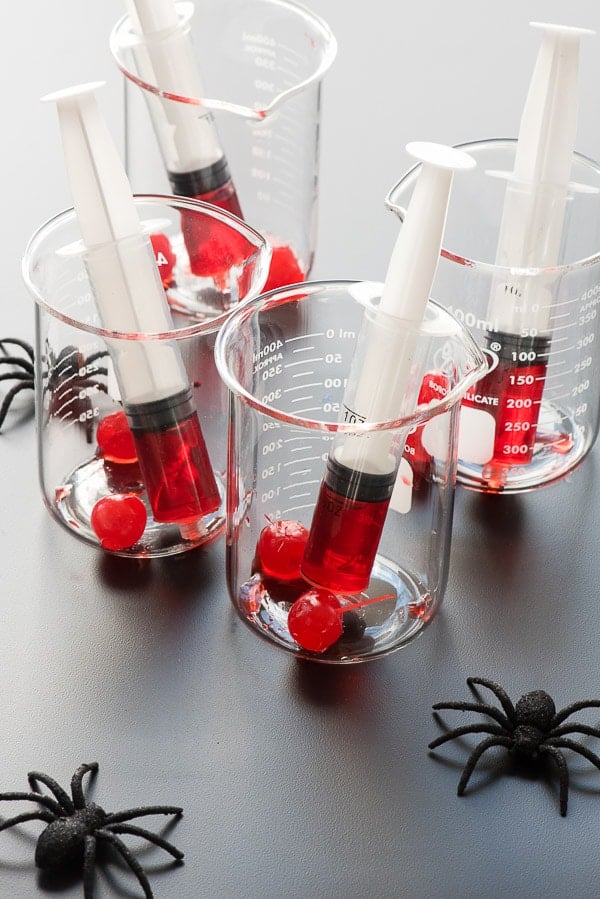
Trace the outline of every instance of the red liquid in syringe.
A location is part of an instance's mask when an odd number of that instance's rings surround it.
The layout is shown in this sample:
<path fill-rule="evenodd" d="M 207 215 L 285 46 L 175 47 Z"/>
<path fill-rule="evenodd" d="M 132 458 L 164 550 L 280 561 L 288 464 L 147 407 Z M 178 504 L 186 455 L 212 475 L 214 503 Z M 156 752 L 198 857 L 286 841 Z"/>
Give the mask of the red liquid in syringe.
<path fill-rule="evenodd" d="M 218 287 L 227 288 L 229 270 L 234 266 L 242 264 L 249 251 L 248 240 L 229 226 L 217 220 L 182 211 L 182 233 L 189 257 L 191 273 L 199 277 L 211 276 Z M 174 194 L 198 200 L 218 207 L 243 220 L 241 205 L 225 159 L 223 156 L 217 163 L 204 169 L 188 173 L 168 173 Z M 278 244 L 270 240 L 272 253 L 269 271 L 263 292 L 281 286 L 304 281 L 305 274 L 291 248 L 285 244 Z"/>
<path fill-rule="evenodd" d="M 341 593 L 359 593 L 368 586 L 395 480 L 395 471 L 384 474 L 371 474 L 353 470 L 329 458 L 314 513 L 308 541 L 301 567 L 302 576 L 311 584 Z"/>
<path fill-rule="evenodd" d="M 184 391 L 174 397 L 131 406 L 127 410 L 130 425 L 153 516 L 156 521 L 183 524 L 195 522 L 218 509 L 220 505 L 220 495 L 198 419 L 192 403 L 191 391 Z"/>

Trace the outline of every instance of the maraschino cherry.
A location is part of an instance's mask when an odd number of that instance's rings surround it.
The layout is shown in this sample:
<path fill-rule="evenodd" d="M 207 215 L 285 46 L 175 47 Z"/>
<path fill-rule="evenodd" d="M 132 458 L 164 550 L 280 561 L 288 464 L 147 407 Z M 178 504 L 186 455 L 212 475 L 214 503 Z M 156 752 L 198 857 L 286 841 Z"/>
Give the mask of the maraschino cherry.
<path fill-rule="evenodd" d="M 142 537 L 147 521 L 147 513 L 144 504 L 140 498 L 132 494 L 112 494 L 102 498 L 96 502 L 92 510 L 90 521 L 92 527 L 101 545 L 105 549 L 115 551 L 123 550 L 132 547 Z"/>
<path fill-rule="evenodd" d="M 118 410 L 104 417 L 98 424 L 96 436 L 99 453 L 108 461 L 123 464 L 131 464 L 137 460 L 137 453 L 131 431 L 124 411 Z"/>
<path fill-rule="evenodd" d="M 303 593 L 291 606 L 288 615 L 288 629 L 293 639 L 304 649 L 315 652 L 322 653 L 333 645 L 343 633 L 342 616 L 346 613 L 363 607 L 370 604 L 393 598 L 393 593 L 344 605 L 336 595 L 327 590 L 316 588 Z"/>
<path fill-rule="evenodd" d="M 300 579 L 300 566 L 308 538 L 308 530 L 297 520 L 276 520 L 270 522 L 261 532 L 257 545 L 257 560 L 263 575 L 285 583 Z"/>

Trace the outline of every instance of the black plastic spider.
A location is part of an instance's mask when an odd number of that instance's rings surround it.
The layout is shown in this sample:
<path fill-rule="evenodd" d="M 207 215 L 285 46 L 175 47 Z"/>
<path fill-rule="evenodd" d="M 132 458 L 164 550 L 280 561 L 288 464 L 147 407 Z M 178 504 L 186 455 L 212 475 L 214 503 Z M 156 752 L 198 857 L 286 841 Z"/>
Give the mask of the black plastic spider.
<path fill-rule="evenodd" d="M 90 394 L 96 391 L 107 393 L 107 386 L 97 378 L 108 375 L 108 368 L 95 364 L 109 353 L 103 349 L 86 357 L 75 347 L 70 345 L 63 348 L 56 357 L 50 350 L 48 354 L 48 370 L 44 374 L 44 392 L 49 394 L 49 415 L 62 420 L 74 421 L 84 426 L 87 442 L 92 443 L 94 411 Z M 0 374 L 0 381 L 18 381 L 8 391 L 0 407 L 0 429 L 12 403 L 19 392 L 25 389 L 34 389 L 34 351 L 30 344 L 17 338 L 5 338 L 0 340 L 0 365 L 10 365 L 12 370 Z M 26 353 L 26 358 L 14 355 L 6 355 L 4 344 L 19 347 Z"/>
<path fill-rule="evenodd" d="M 12 380 L 18 382 L 7 391 L 0 407 L 0 428 L 13 401 L 17 394 L 26 389 L 34 390 L 34 355 L 33 348 L 27 343 L 17 338 L 5 338 L 0 341 L 0 365 L 9 365 L 17 369 L 0 373 L 0 381 Z M 26 358 L 6 353 L 5 345 L 20 347 L 26 354 Z"/>
<path fill-rule="evenodd" d="M 42 869 L 57 869 L 74 861 L 82 862 L 85 899 L 93 899 L 94 870 L 97 842 L 101 840 L 112 845 L 133 872 L 143 889 L 146 899 L 154 899 L 149 882 L 141 865 L 118 835 L 127 834 L 143 838 L 163 849 L 180 862 L 184 854 L 164 839 L 143 828 L 125 822 L 137 817 L 148 815 L 182 815 L 182 809 L 174 806 L 152 806 L 129 809 L 118 813 L 107 813 L 98 805 L 86 801 L 82 783 L 84 775 L 90 772 L 94 775 L 98 770 L 98 763 L 81 764 L 73 775 L 71 782 L 71 798 L 57 782 L 47 775 L 34 771 L 27 775 L 32 792 L 18 792 L 0 793 L 0 800 L 30 800 L 42 806 L 39 810 L 20 814 L 1 823 L 0 831 L 29 820 L 40 819 L 48 824 L 38 837 L 35 853 L 35 865 Z M 52 797 L 38 790 L 38 783 L 44 784 L 51 791 Z"/>
<path fill-rule="evenodd" d="M 97 377 L 108 375 L 108 368 L 96 364 L 99 359 L 105 358 L 109 353 L 105 350 L 85 356 L 75 347 L 68 345 L 63 348 L 55 358 L 51 351 L 48 355 L 48 372 L 44 375 L 45 383 L 44 390 L 50 394 L 49 414 L 53 417 L 63 420 L 75 421 L 85 427 L 86 439 L 88 443 L 92 443 L 94 424 L 94 412 L 91 395 L 96 390 L 107 394 L 107 386 Z"/>
<path fill-rule="evenodd" d="M 566 760 L 560 749 L 569 749 L 580 754 L 600 769 L 600 757 L 585 747 L 564 735 L 572 733 L 579 733 L 600 738 L 600 729 L 579 723 L 563 724 L 566 718 L 575 712 L 585 708 L 600 707 L 600 700 L 586 700 L 574 702 L 557 713 L 554 702 L 548 693 L 538 690 L 523 695 L 514 706 L 503 688 L 492 681 L 483 678 L 469 677 L 466 683 L 472 688 L 478 685 L 488 688 L 496 697 L 502 706 L 503 712 L 493 706 L 478 702 L 461 702 L 435 703 L 432 708 L 436 711 L 446 709 L 479 712 L 492 718 L 498 724 L 477 723 L 456 728 L 432 741 L 428 748 L 433 749 L 448 741 L 470 733 L 491 734 L 473 749 L 464 768 L 457 790 L 459 796 L 463 795 L 472 772 L 483 753 L 491 747 L 502 746 L 522 757 L 537 760 L 546 755 L 553 759 L 558 769 L 560 790 L 559 794 L 560 814 L 565 817 L 567 811 L 569 776 Z"/>

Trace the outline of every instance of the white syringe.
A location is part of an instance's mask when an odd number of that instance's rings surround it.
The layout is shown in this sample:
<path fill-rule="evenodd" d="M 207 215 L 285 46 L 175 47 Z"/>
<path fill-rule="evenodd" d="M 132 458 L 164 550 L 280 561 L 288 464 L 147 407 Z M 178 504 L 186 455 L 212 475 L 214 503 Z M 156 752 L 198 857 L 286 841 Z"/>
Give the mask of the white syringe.
<path fill-rule="evenodd" d="M 239 201 L 231 177 L 226 157 L 221 147 L 211 112 L 198 104 L 186 102 L 185 98 L 201 99 L 204 95 L 202 82 L 189 34 L 179 15 L 173 0 L 125 0 L 133 32 L 141 39 L 132 46 L 138 72 L 143 81 L 163 92 L 182 99 L 178 101 L 145 91 L 156 136 L 171 185 L 174 194 L 206 201 L 242 218 Z"/>
<path fill-rule="evenodd" d="M 94 93 L 101 83 L 90 83 L 57 92 L 43 98 L 57 104 L 65 161 L 74 207 L 84 247 L 84 257 L 101 324 L 107 330 L 130 335 L 130 339 L 107 339 L 123 404 L 135 442 L 140 466 L 155 520 L 179 523 L 183 534 L 193 537 L 200 519 L 220 506 L 219 493 L 200 429 L 189 382 L 176 341 L 144 339 L 145 334 L 162 334 L 173 330 L 173 323 L 149 237 L 143 232 L 129 183 Z"/>
<path fill-rule="evenodd" d="M 530 24 L 543 30 L 543 40 L 538 54 L 521 119 L 513 172 L 504 176 L 508 178 L 496 256 L 496 265 L 504 269 L 535 269 L 556 266 L 559 258 L 578 121 L 578 79 L 580 38 L 593 32 L 586 29 L 539 23 Z M 552 282 L 543 284 L 539 278 L 516 275 L 509 284 L 503 281 L 494 285 L 490 305 L 490 319 L 498 330 L 519 335 L 524 327 L 548 334 L 552 302 Z"/>
<path fill-rule="evenodd" d="M 527 465 L 533 458 L 552 336 L 552 313 L 555 296 L 555 276 L 552 269 L 559 263 L 569 192 L 579 188 L 570 181 L 578 118 L 578 77 L 580 41 L 582 36 L 593 33 L 586 29 L 546 24 L 530 23 L 543 30 L 543 35 L 522 115 L 516 149 L 514 169 L 511 173 L 497 173 L 508 179 L 505 194 L 496 258 L 498 273 L 493 279 L 487 317 L 491 326 L 485 337 L 487 346 L 497 359 L 494 370 L 478 384 L 478 393 L 490 400 L 488 408 L 494 411 L 495 428 L 493 448 L 482 472 L 483 483 L 494 490 L 503 487 L 511 467 Z"/>
<path fill-rule="evenodd" d="M 391 257 L 379 306 L 366 308 L 344 395 L 342 421 L 348 423 L 394 421 L 413 411 L 418 389 L 411 389 L 418 338 L 439 258 L 453 172 L 474 168 L 475 162 L 469 155 L 457 149 L 430 143 L 411 143 L 405 149 L 422 163 L 419 176 Z M 309 582 L 335 591 L 353 593 L 364 589 L 368 583 L 402 453 L 392 451 L 394 430 L 357 434 L 339 432 L 335 437 L 314 514 L 301 572 Z"/>

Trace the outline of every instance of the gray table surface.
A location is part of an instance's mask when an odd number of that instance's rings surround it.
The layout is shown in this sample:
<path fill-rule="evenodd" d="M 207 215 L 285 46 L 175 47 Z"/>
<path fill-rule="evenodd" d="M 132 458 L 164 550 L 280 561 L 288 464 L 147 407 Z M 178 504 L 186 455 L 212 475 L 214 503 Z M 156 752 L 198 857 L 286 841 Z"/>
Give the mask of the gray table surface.
<path fill-rule="evenodd" d="M 109 557 L 78 542 L 50 519 L 41 502 L 36 476 L 36 448 L 30 408 L 24 400 L 0 434 L 0 545 L 1 549 L 0 636 L 2 746 L 0 791 L 26 789 L 26 771 L 37 767 L 67 784 L 81 761 L 100 762 L 92 796 L 108 810 L 159 802 L 182 804 L 186 813 L 169 835 L 186 854 L 184 865 L 171 869 L 159 851 L 141 853 L 157 899 L 316 897 L 527 897 L 557 899 L 597 895 L 600 872 L 600 772 L 579 756 L 568 754 L 572 780 L 568 817 L 559 817 L 555 771 L 539 777 L 513 767 L 503 754 L 483 756 L 466 797 L 456 797 L 456 786 L 473 738 L 449 744 L 431 757 L 426 744 L 440 732 L 430 710 L 436 700 L 468 698 L 467 675 L 486 675 L 503 683 L 513 698 L 531 689 L 546 688 L 561 707 L 574 699 L 600 697 L 600 639 L 598 446 L 578 470 L 556 486 L 516 498 L 487 498 L 458 489 L 449 585 L 441 614 L 416 642 L 387 658 L 362 666 L 339 669 L 299 662 L 261 641 L 238 620 L 226 597 L 223 542 L 170 560 L 145 562 Z M 531 18 L 600 27 L 595 2 L 546 2 L 397 4 L 375 0 L 359 13 L 341 0 L 316 0 L 311 7 L 328 19 L 340 42 L 340 53 L 325 86 L 318 277 L 382 278 L 396 230 L 382 197 L 407 166 L 403 145 L 412 138 L 457 141 L 515 132 L 537 42 L 526 22 Z M 119 130 L 121 86 L 106 47 L 107 32 L 122 10 L 116 0 L 94 7 L 68 0 L 57 6 L 36 0 L 13 10 L 14 41 L 2 30 L 8 129 L 4 141 L 0 332 L 32 338 L 32 304 L 19 278 L 20 257 L 28 235 L 44 218 L 68 204 L 54 113 L 36 102 L 42 93 L 79 81 L 106 78 L 108 118 Z M 80 877 L 40 878 L 32 856 L 39 825 L 34 823 L 0 834 L 0 896 L 82 896 Z M 597 114 L 600 54 L 588 48 L 583 62 L 579 151 L 600 158 L 600 118 Z M 141 895 L 132 876 L 113 864 L 98 871 L 96 897 Z M 581 712 L 581 720 L 598 723 L 597 714 Z"/>

